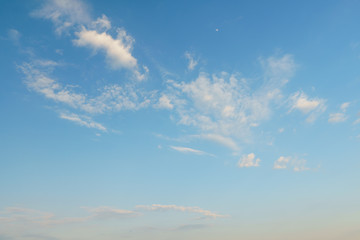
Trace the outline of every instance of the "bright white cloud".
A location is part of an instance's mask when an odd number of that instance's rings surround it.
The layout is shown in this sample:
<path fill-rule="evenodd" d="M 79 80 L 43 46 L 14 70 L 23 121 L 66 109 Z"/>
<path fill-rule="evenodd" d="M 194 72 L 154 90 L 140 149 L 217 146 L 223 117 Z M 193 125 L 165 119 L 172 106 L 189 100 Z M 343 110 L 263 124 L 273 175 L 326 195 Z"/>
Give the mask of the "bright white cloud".
<path fill-rule="evenodd" d="M 185 153 L 191 153 L 201 155 L 209 154 L 200 150 L 198 150 L 191 148 L 186 147 L 174 146 L 169 146 L 173 149 L 180 152 Z"/>
<path fill-rule="evenodd" d="M 292 170 L 297 172 L 302 171 L 309 170 L 309 168 L 305 166 L 307 161 L 303 159 L 299 159 L 294 157 L 286 156 L 288 157 L 282 156 L 281 155 L 274 163 L 273 169 L 286 169 L 291 168 Z"/>
<path fill-rule="evenodd" d="M 43 6 L 39 9 L 32 12 L 32 16 L 51 20 L 54 24 L 56 28 L 56 33 L 60 34 L 77 24 L 88 24 L 92 21 L 89 12 L 89 8 L 83 1 L 79 0 L 48 0 L 43 2 Z"/>
<path fill-rule="evenodd" d="M 298 91 L 291 95 L 289 98 L 290 103 L 291 107 L 290 111 L 297 110 L 298 110 L 304 114 L 307 114 L 308 116 L 306 120 L 307 122 L 311 122 L 315 121 L 318 116 L 326 110 L 326 106 L 325 104 L 326 100 L 317 98 L 311 99 L 304 93 L 300 91 Z"/>
<path fill-rule="evenodd" d="M 97 51 L 98 50 L 104 51 L 107 58 L 108 63 L 112 68 L 117 69 L 124 68 L 128 69 L 132 71 L 136 79 L 141 80 L 145 79 L 148 68 L 144 67 L 145 74 L 141 74 L 138 68 L 137 61 L 135 57 L 133 57 L 131 53 L 134 40 L 131 36 L 127 35 L 126 31 L 122 29 L 118 29 L 116 38 L 114 38 L 109 34 L 105 32 L 100 33 L 95 30 L 89 30 L 83 27 L 81 31 L 75 33 L 78 39 L 72 40 L 76 46 L 88 47 L 93 49 Z"/>
<path fill-rule="evenodd" d="M 189 53 L 190 52 L 185 52 L 185 56 L 188 60 L 189 61 L 188 66 L 188 70 L 194 70 L 194 69 L 198 63 L 198 60 L 195 59 L 193 54 Z"/>
<path fill-rule="evenodd" d="M 259 167 L 259 162 L 262 161 L 258 158 L 255 159 L 255 155 L 254 153 L 250 153 L 250 154 L 242 156 L 240 160 L 239 160 L 237 165 L 241 168 L 246 167 Z"/>
<path fill-rule="evenodd" d="M 104 50 L 106 54 L 109 59 L 109 64 L 114 68 L 133 68 L 137 65 L 137 61 L 131 54 L 131 50 L 134 39 L 128 36 L 124 30 L 119 30 L 117 37 L 115 39 L 110 35 L 105 32 L 99 33 L 94 30 L 88 30 L 84 28 L 81 31 L 76 33 L 78 39 L 74 40 L 75 45 L 80 46 L 85 46 L 90 47 L 96 50 Z"/>
<path fill-rule="evenodd" d="M 84 126 L 90 128 L 94 128 L 103 131 L 107 131 L 106 127 L 105 127 L 101 124 L 94 121 L 89 117 L 85 116 L 80 116 L 76 114 L 72 113 L 69 114 L 65 113 L 61 113 L 60 116 L 60 118 L 68 120 L 76 123 L 82 126 Z"/>
<path fill-rule="evenodd" d="M 185 212 L 196 213 L 203 215 L 204 217 L 213 218 L 218 218 L 227 217 L 227 216 L 214 213 L 208 210 L 205 210 L 198 207 L 191 207 L 172 205 L 167 205 L 153 204 L 151 205 L 140 205 L 136 206 L 137 209 L 141 209 L 149 211 L 169 211 L 169 210 Z"/>

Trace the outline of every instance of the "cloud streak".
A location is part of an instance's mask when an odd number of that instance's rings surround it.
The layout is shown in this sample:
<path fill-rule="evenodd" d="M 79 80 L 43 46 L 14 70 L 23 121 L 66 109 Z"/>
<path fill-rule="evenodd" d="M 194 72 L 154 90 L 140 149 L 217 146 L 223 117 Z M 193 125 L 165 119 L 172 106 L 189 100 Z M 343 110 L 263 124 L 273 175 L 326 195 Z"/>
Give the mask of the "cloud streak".
<path fill-rule="evenodd" d="M 135 207 L 138 209 L 149 211 L 176 211 L 193 213 L 197 213 L 207 218 L 215 218 L 213 219 L 220 218 L 227 217 L 227 216 L 214 213 L 208 210 L 205 210 L 198 207 L 190 207 L 174 205 L 165 205 L 157 204 L 154 204 L 150 205 L 139 205 Z"/>

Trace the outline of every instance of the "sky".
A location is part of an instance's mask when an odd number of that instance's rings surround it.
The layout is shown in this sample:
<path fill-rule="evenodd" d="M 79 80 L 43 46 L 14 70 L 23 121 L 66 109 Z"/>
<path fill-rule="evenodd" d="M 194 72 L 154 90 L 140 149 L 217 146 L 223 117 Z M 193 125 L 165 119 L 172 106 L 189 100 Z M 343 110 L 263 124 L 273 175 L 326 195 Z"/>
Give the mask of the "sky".
<path fill-rule="evenodd" d="M 147 1 L 14 0 L 2 2 L 0 10 L 0 112 L 0 240 L 170 240 L 194 239 L 257 240 L 355 240 L 360 239 L 360 162 L 360 45 L 359 16 L 360 1 L 350 0 L 338 1 Z"/>

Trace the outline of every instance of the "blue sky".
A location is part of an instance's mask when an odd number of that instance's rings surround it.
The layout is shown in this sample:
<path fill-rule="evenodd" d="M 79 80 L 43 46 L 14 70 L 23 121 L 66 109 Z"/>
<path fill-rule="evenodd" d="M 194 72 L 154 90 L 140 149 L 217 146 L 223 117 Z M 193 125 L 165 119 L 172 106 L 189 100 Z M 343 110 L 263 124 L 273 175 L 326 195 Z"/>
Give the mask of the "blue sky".
<path fill-rule="evenodd" d="M 50 0 L 46 1 L 8 1 L 3 3 L 0 12 L 1 73 L 0 104 L 1 115 L 0 176 L 0 240 L 143 239 L 250 239 L 254 240 L 267 239 L 334 239 L 354 240 L 360 238 L 359 217 L 360 104 L 358 91 L 360 87 L 360 33 L 358 29 L 360 2 L 356 1 L 182 1 L 85 1 Z"/>

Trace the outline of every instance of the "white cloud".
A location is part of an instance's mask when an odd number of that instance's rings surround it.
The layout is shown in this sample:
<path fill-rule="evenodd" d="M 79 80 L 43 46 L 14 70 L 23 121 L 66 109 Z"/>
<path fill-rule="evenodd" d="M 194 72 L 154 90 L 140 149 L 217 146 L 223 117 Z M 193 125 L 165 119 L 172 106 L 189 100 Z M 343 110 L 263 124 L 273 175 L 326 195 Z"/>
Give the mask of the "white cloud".
<path fill-rule="evenodd" d="M 77 24 L 88 24 L 92 21 L 89 12 L 89 8 L 83 1 L 79 0 L 48 0 L 43 2 L 43 6 L 39 9 L 32 12 L 32 16 L 51 20 L 54 24 L 56 28 L 56 33 L 60 34 Z"/>
<path fill-rule="evenodd" d="M 243 155 L 240 160 L 239 160 L 237 165 L 241 168 L 246 167 L 259 167 L 259 163 L 261 160 L 259 158 L 255 159 L 255 154 L 253 153 L 251 153 L 247 155 Z"/>
<path fill-rule="evenodd" d="M 273 168 L 276 169 L 286 169 L 289 162 L 290 162 L 291 158 L 292 157 L 286 157 L 282 156 L 278 158 L 275 162 Z"/>
<path fill-rule="evenodd" d="M 97 18 L 97 20 L 96 20 L 91 23 L 91 27 L 94 29 L 95 29 L 100 32 L 109 30 L 111 27 L 111 23 L 107 17 L 107 16 L 103 14 L 101 18 Z"/>
<path fill-rule="evenodd" d="M 105 50 L 106 54 L 109 59 L 109 62 L 113 68 L 133 68 L 137 65 L 137 61 L 131 54 L 131 50 L 134 39 L 128 36 L 124 30 L 119 30 L 117 38 L 115 39 L 110 35 L 105 32 L 99 33 L 94 30 L 88 30 L 84 28 L 81 31 L 76 33 L 78 39 L 74 40 L 75 45 L 80 46 L 87 46 L 95 49 L 96 50 Z"/>
<path fill-rule="evenodd" d="M 127 35 L 126 31 L 122 29 L 118 29 L 116 38 L 114 38 L 109 34 L 105 32 L 100 33 L 95 30 L 89 30 L 83 27 L 81 31 L 76 33 L 77 39 L 73 40 L 74 44 L 77 46 L 89 47 L 95 50 L 100 50 L 105 52 L 107 59 L 108 63 L 112 68 L 116 69 L 125 68 L 131 70 L 136 78 L 136 79 L 141 80 L 145 79 L 148 68 L 144 67 L 145 74 L 140 73 L 138 68 L 137 59 L 133 57 L 131 53 L 134 40 L 131 36 Z"/>
<path fill-rule="evenodd" d="M 297 172 L 302 171 L 309 170 L 309 168 L 305 166 L 307 161 L 303 159 L 299 159 L 294 157 L 286 156 L 288 157 L 282 156 L 281 155 L 274 163 L 273 169 L 284 169 L 291 168 L 292 170 Z"/>
<path fill-rule="evenodd" d="M 196 126 L 203 134 L 212 134 L 229 138 L 236 138 L 247 142 L 251 137 L 251 127 L 258 126 L 264 121 L 270 118 L 272 111 L 272 104 L 278 103 L 282 96 L 281 89 L 292 75 L 295 70 L 295 66 L 294 61 L 291 55 L 285 55 L 278 58 L 272 57 L 261 60 L 264 71 L 264 76 L 263 81 L 259 88 L 251 89 L 249 81 L 239 74 L 229 74 L 225 72 L 215 75 L 210 76 L 206 73 L 200 73 L 196 80 L 188 82 L 182 82 L 168 81 L 168 91 L 167 95 L 171 97 L 174 108 L 178 115 L 180 124 Z"/>
<path fill-rule="evenodd" d="M 346 103 L 341 104 L 340 108 L 341 112 L 335 113 L 333 113 L 329 114 L 329 117 L 328 122 L 335 123 L 343 122 L 347 120 L 348 116 L 347 118 L 346 113 L 345 115 L 347 109 L 350 105 L 350 103 L 348 102 L 344 102 Z"/>
<path fill-rule="evenodd" d="M 297 110 L 298 110 L 304 114 L 307 114 L 308 116 L 306 120 L 307 122 L 311 122 L 315 121 L 318 116 L 326 110 L 326 106 L 325 104 L 326 100 L 317 98 L 311 99 L 304 93 L 300 91 L 298 91 L 291 95 L 289 98 L 290 103 L 291 107 L 290 111 Z"/>
<path fill-rule="evenodd" d="M 196 213 L 203 215 L 204 217 L 211 218 L 218 218 L 227 217 L 227 216 L 214 213 L 208 210 L 205 210 L 198 207 L 191 207 L 172 205 L 167 205 L 153 204 L 151 205 L 140 205 L 136 206 L 137 209 L 141 209 L 149 211 L 169 211 L 169 210 L 185 212 Z"/>
<path fill-rule="evenodd" d="M 341 104 L 340 108 L 344 113 L 350 105 L 350 102 L 343 102 L 345 103 Z"/>
<path fill-rule="evenodd" d="M 343 122 L 347 120 L 347 118 L 344 113 L 332 113 L 328 115 L 330 116 L 329 117 L 328 122 L 335 123 Z"/>
<path fill-rule="evenodd" d="M 173 149 L 180 152 L 185 153 L 191 153 L 201 155 L 205 155 L 205 154 L 209 155 L 209 154 L 200 150 L 198 150 L 191 148 L 186 147 L 174 146 L 169 146 Z"/>
<path fill-rule="evenodd" d="M 54 66 L 59 65 L 55 62 L 47 60 L 36 60 L 30 63 L 25 63 L 18 68 L 25 74 L 26 78 L 25 83 L 31 89 L 43 95 L 47 98 L 67 105 L 75 109 L 81 109 L 81 110 L 91 114 L 102 113 L 109 111 L 132 110 L 136 110 L 149 105 L 151 101 L 151 94 L 141 92 L 141 90 L 137 89 L 132 85 L 121 86 L 116 84 L 104 86 L 103 88 L 99 90 L 99 95 L 94 97 L 89 97 L 87 94 L 75 92 L 70 85 L 63 86 L 56 80 L 48 76 Z"/>
<path fill-rule="evenodd" d="M 101 124 L 94 121 L 89 117 L 85 116 L 80 116 L 76 114 L 72 113 L 68 114 L 64 113 L 60 113 L 60 118 L 68 120 L 76 123 L 82 126 L 84 126 L 90 128 L 94 128 L 103 131 L 107 131 L 106 127 L 105 127 Z"/>
<path fill-rule="evenodd" d="M 157 104 L 154 105 L 155 108 L 164 109 L 173 109 L 174 106 L 173 105 L 171 102 L 171 101 L 167 95 L 163 94 L 159 99 Z"/>
<path fill-rule="evenodd" d="M 188 52 L 185 52 L 185 56 L 188 60 L 189 61 L 188 66 L 188 70 L 194 70 L 194 69 L 198 63 L 198 60 L 194 59 L 194 55 Z"/>

